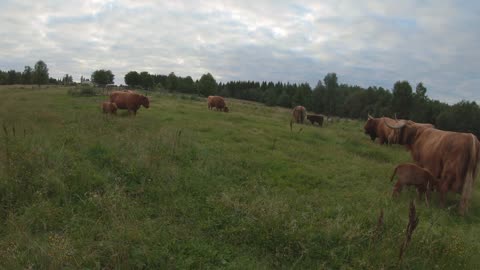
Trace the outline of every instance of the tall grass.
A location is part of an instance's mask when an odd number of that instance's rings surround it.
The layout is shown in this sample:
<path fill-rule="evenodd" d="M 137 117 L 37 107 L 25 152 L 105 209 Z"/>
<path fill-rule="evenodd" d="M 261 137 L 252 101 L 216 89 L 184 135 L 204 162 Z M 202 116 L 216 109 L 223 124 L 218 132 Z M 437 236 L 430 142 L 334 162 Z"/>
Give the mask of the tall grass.
<path fill-rule="evenodd" d="M 410 199 L 415 197 L 415 190 L 405 190 L 398 199 L 392 201 L 389 177 L 396 164 L 411 160 L 403 148 L 374 145 L 362 132 L 362 123 L 340 121 L 325 127 L 303 125 L 301 133 L 289 131 L 290 111 L 249 102 L 228 100 L 231 113 L 208 111 L 205 101 L 165 94 L 152 94 L 150 109 L 140 109 L 136 117 L 121 112 L 118 117 L 103 118 L 98 105 L 105 97 L 95 96 L 78 99 L 67 94 L 67 88 L 38 89 L 0 89 L 0 121 L 8 132 L 0 131 L 0 266 L 6 269 L 29 268 L 118 268 L 122 269 L 155 268 L 351 268 L 398 268 L 398 251 L 405 237 Z M 416 211 L 422 218 L 403 257 L 402 267 L 409 269 L 475 269 L 479 267 L 480 203 L 477 186 L 473 196 L 471 210 L 466 218 L 458 217 L 454 206 L 459 199 L 452 194 L 447 202 L 451 208 L 440 209 L 435 195 L 430 209 L 418 202 Z M 383 209 L 382 224 L 379 229 L 379 212 Z"/>

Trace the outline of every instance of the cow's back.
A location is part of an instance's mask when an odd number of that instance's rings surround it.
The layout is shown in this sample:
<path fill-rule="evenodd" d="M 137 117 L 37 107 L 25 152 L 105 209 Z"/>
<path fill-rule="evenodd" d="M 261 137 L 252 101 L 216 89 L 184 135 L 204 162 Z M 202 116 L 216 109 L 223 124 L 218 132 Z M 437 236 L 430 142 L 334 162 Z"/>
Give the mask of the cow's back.
<path fill-rule="evenodd" d="M 113 91 L 110 95 L 110 102 L 115 103 L 118 109 L 128 109 L 128 103 L 127 105 L 128 100 L 128 96 L 132 93 L 128 92 L 118 91 Z"/>
<path fill-rule="evenodd" d="M 461 133 L 445 131 L 432 128 L 425 128 L 418 131 L 414 145 L 411 149 L 412 158 L 421 166 L 426 168 L 437 178 L 443 178 L 447 177 L 454 178 L 456 174 L 460 174 L 462 178 L 465 176 L 472 147 L 472 136 L 468 133 Z M 462 184 L 460 183 L 456 183 L 457 186 Z"/>

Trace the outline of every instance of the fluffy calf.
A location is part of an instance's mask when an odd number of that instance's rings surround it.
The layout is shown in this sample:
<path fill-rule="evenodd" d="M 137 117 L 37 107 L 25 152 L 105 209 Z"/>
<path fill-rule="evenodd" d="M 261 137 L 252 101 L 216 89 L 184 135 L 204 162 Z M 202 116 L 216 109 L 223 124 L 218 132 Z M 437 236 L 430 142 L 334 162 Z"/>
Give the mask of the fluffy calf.
<path fill-rule="evenodd" d="M 117 108 L 116 104 L 111 102 L 110 102 L 107 101 L 102 103 L 102 107 L 103 113 L 105 113 L 116 114 Z"/>
<path fill-rule="evenodd" d="M 398 179 L 394 187 L 392 196 L 398 196 L 403 186 L 407 186 L 412 185 L 416 187 L 419 199 L 421 199 L 422 195 L 425 194 L 426 203 L 428 207 L 428 203 L 430 195 L 430 191 L 437 188 L 438 183 L 434 176 L 426 169 L 422 168 L 415 164 L 411 163 L 405 163 L 397 166 L 394 171 L 390 181 L 392 181 L 397 174 Z"/>

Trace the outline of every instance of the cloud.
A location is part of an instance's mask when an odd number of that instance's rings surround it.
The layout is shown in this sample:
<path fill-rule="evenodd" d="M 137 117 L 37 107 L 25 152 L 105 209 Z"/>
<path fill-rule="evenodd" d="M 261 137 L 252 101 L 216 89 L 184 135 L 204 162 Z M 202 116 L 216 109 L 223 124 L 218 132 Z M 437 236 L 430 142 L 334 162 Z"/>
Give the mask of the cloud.
<path fill-rule="evenodd" d="M 329 72 L 336 72 L 341 82 L 366 87 L 372 85 L 391 88 L 396 80 L 409 80 L 413 87 L 421 81 L 425 84 L 431 97 L 452 103 L 464 99 L 480 101 L 480 96 L 474 92 L 479 81 L 480 55 L 475 47 L 480 41 L 479 25 L 480 4 L 473 2 L 431 1 L 416 1 L 410 0 L 395 2 L 377 0 L 361 1 L 315 1 L 311 0 L 289 1 L 148 1 L 144 0 L 74 1 L 0 1 L 0 36 L 0 70 L 13 69 L 22 70 L 25 65 L 33 65 L 39 58 L 47 62 L 52 77 L 61 77 L 66 73 L 72 74 L 75 80 L 101 68 L 112 69 L 118 83 L 123 83 L 123 76 L 130 70 L 167 74 L 173 71 L 178 75 L 199 78 L 203 73 L 210 72 L 220 81 L 245 80 L 308 82 L 313 86 Z"/>

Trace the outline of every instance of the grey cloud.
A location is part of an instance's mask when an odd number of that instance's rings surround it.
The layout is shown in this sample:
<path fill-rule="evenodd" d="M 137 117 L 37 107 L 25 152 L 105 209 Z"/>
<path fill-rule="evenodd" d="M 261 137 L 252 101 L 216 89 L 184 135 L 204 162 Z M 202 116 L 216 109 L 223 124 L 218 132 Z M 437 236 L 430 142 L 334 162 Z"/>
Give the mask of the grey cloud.
<path fill-rule="evenodd" d="M 337 72 L 341 82 L 367 87 L 373 85 L 391 88 L 396 80 L 409 80 L 413 87 L 422 80 L 427 87 L 429 96 L 453 103 L 462 99 L 480 100 L 474 89 L 479 81 L 480 55 L 475 47 L 480 41 L 480 34 L 476 27 L 479 23 L 480 4 L 445 1 L 414 1 L 388 2 L 379 0 L 361 1 L 315 1 L 311 0 L 285 1 L 168 1 L 113 0 L 109 1 L 4 1 L 0 3 L 0 36 L 0 69 L 22 69 L 26 65 L 33 65 L 36 60 L 43 59 L 49 65 L 51 76 L 60 77 L 67 73 L 72 74 L 77 81 L 81 75 L 89 76 L 94 69 L 107 68 L 114 72 L 117 83 L 123 83 L 123 76 L 130 70 L 167 74 L 172 71 L 181 76 L 191 75 L 194 79 L 209 71 L 219 80 L 263 80 L 300 82 L 307 81 L 313 86 L 328 72 Z"/>

